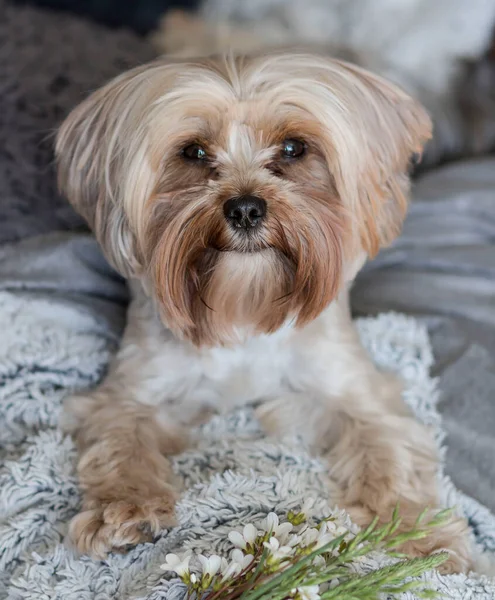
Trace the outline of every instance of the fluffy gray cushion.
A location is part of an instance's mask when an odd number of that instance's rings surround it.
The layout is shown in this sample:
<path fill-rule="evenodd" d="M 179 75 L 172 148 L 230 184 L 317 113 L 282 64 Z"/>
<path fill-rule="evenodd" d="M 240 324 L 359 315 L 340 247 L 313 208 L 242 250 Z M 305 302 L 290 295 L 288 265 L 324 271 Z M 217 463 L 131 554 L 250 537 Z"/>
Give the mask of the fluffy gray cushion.
<path fill-rule="evenodd" d="M 153 52 L 146 42 L 131 32 L 110 30 L 71 16 L 25 7 L 13 6 L 4 0 L 0 0 L 0 205 L 1 209 L 0 230 L 0 243 L 59 229 L 71 229 L 82 226 L 82 222 L 63 199 L 57 195 L 53 164 L 53 136 L 57 126 L 63 118 L 86 94 L 123 70 L 153 57 Z"/>

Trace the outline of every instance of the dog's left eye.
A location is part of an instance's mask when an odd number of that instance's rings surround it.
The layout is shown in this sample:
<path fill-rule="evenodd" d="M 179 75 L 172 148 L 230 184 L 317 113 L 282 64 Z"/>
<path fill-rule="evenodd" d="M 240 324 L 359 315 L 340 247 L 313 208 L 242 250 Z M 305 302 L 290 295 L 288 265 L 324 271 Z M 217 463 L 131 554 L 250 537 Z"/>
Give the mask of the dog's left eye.
<path fill-rule="evenodd" d="M 282 153 L 284 157 L 289 158 L 299 158 L 304 154 L 306 149 L 305 145 L 302 141 L 293 139 L 288 139 L 283 142 L 282 149 Z"/>
<path fill-rule="evenodd" d="M 207 159 L 207 154 L 204 148 L 198 144 L 192 144 L 182 149 L 182 155 L 186 158 L 191 160 L 195 160 L 202 161 Z"/>

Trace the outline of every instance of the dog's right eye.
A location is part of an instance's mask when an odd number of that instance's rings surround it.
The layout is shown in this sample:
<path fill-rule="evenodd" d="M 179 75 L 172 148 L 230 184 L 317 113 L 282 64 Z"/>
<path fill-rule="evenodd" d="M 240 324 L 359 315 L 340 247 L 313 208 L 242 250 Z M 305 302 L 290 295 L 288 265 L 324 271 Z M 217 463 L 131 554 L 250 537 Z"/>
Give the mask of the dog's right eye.
<path fill-rule="evenodd" d="M 186 158 L 190 160 L 203 161 L 207 159 L 207 154 L 204 148 L 198 144 L 192 144 L 182 149 L 182 155 Z"/>

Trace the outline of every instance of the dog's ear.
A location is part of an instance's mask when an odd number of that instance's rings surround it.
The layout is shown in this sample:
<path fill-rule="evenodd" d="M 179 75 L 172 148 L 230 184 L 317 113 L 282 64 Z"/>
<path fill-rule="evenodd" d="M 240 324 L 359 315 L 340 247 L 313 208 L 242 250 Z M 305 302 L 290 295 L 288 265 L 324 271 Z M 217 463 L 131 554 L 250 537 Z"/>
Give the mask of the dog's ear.
<path fill-rule="evenodd" d="M 409 188 L 409 171 L 411 162 L 421 156 L 423 145 L 431 136 L 431 120 L 423 107 L 398 87 L 382 78 L 352 64 L 335 60 L 319 73 L 331 106 L 323 120 L 326 125 L 329 150 L 329 160 L 339 193 L 354 223 L 362 247 L 369 256 L 374 256 L 380 248 L 387 245 L 399 234 L 407 207 Z"/>
<path fill-rule="evenodd" d="M 55 150 L 57 159 L 59 188 L 80 214 L 84 217 L 95 234 L 107 257 L 114 267 L 125 276 L 135 275 L 140 270 L 140 254 L 136 242 L 136 230 L 139 220 L 139 216 L 153 182 L 152 170 L 148 160 L 145 119 L 145 109 L 150 100 L 150 93 L 146 85 L 146 73 L 149 67 L 140 67 L 124 74 L 92 94 L 70 113 L 58 131 Z"/>

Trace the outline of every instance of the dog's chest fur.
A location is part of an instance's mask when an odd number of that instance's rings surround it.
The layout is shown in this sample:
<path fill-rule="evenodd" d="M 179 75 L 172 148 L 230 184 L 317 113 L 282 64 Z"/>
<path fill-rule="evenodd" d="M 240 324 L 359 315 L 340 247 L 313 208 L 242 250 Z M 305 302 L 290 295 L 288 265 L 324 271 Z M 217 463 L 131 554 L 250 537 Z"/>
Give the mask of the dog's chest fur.
<path fill-rule="evenodd" d="M 217 348 L 194 351 L 192 357 L 186 352 L 185 360 L 190 368 L 182 371 L 184 374 L 189 371 L 188 375 L 184 378 L 178 373 L 186 388 L 182 398 L 182 403 L 204 404 L 216 410 L 224 411 L 233 406 L 255 401 L 265 397 L 279 394 L 281 390 L 290 388 L 297 384 L 296 369 L 296 357 L 290 342 L 292 331 L 288 327 L 272 335 L 253 338 L 232 348 Z"/>
<path fill-rule="evenodd" d="M 278 397 L 295 392 L 313 392 L 324 389 L 328 393 L 336 393 L 343 384 L 344 370 L 339 374 L 339 361 L 345 359 L 347 343 L 339 333 L 342 329 L 334 326 L 340 307 L 335 302 L 315 321 L 301 331 L 287 326 L 270 335 L 255 336 L 233 347 L 198 348 L 177 339 L 163 327 L 153 312 L 151 302 L 138 291 L 129 310 L 129 325 L 120 355 L 119 370 L 129 386 L 134 387 L 132 372 L 139 368 L 140 385 L 132 391 L 140 401 L 164 407 L 169 415 L 181 422 L 187 423 L 200 419 L 201 415 L 224 411 L 234 406 Z"/>

